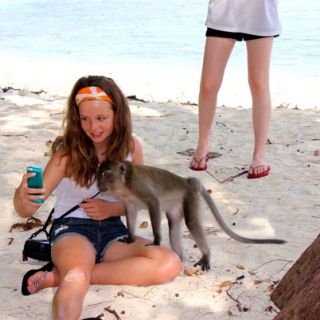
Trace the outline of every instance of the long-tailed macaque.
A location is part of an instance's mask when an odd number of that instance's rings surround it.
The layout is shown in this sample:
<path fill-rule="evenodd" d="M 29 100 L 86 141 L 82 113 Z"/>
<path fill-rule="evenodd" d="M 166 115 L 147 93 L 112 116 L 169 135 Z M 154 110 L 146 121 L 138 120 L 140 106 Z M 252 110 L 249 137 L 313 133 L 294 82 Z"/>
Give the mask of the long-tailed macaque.
<path fill-rule="evenodd" d="M 181 220 L 184 218 L 186 225 L 202 253 L 202 257 L 194 266 L 200 265 L 203 271 L 210 269 L 210 252 L 203 227 L 201 223 L 199 208 L 200 195 L 203 197 L 220 226 L 229 236 L 241 242 L 250 243 L 259 243 L 284 244 L 286 241 L 279 239 L 262 239 L 248 238 L 238 235 L 226 225 L 211 197 L 197 178 L 184 178 L 165 170 L 149 166 L 139 165 L 126 161 L 105 161 L 100 165 L 97 176 L 98 187 L 101 192 L 105 194 L 111 194 L 124 204 L 126 209 L 126 216 L 128 232 L 128 242 L 133 242 L 134 240 L 136 218 L 138 209 L 146 209 L 149 211 L 154 237 L 153 245 L 160 245 L 161 239 L 161 211 L 165 212 L 168 219 L 170 244 L 172 248 L 182 260 L 183 256 L 181 241 Z"/>

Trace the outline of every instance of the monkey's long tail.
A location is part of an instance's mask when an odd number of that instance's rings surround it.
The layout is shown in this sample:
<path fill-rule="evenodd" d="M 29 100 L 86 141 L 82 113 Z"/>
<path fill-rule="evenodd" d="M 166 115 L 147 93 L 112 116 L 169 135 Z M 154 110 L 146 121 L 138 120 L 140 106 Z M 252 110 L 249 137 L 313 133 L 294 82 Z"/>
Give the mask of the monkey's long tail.
<path fill-rule="evenodd" d="M 201 190 L 201 194 L 205 200 L 217 221 L 221 228 L 231 237 L 238 241 L 246 243 L 251 243 L 264 244 L 268 243 L 275 244 L 282 244 L 286 243 L 286 241 L 281 239 L 262 239 L 250 238 L 244 237 L 236 233 L 231 229 L 227 226 L 220 214 L 213 200 L 204 187 L 202 186 Z"/>

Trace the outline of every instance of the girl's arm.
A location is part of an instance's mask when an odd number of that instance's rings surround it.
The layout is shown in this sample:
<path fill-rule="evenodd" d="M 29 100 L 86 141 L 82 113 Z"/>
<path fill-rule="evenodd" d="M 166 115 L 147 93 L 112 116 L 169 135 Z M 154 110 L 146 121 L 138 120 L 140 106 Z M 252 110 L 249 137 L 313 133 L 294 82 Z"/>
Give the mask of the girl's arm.
<path fill-rule="evenodd" d="M 43 199 L 47 199 L 52 192 L 54 190 L 65 175 L 65 171 L 67 162 L 67 158 L 62 156 L 58 150 L 52 157 L 47 164 L 43 174 L 43 182 L 44 188 L 42 189 L 28 188 L 27 181 L 34 173 L 28 173 L 23 175 L 21 182 L 18 188 L 16 189 L 14 197 L 14 207 L 19 216 L 26 218 L 32 216 L 42 204 L 32 202 L 31 200 L 42 198 Z M 44 195 L 40 196 L 34 195 L 38 193 L 42 193 Z"/>

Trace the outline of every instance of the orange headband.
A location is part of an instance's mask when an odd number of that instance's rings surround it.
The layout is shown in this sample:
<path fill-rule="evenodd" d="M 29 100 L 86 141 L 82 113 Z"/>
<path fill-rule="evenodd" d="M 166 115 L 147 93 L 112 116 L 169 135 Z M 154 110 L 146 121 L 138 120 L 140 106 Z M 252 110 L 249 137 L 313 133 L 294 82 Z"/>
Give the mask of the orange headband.
<path fill-rule="evenodd" d="M 103 100 L 113 104 L 113 100 L 100 88 L 95 86 L 89 86 L 91 87 L 86 87 L 79 90 L 75 98 L 76 105 L 79 106 L 81 102 L 85 101 L 94 100 Z"/>

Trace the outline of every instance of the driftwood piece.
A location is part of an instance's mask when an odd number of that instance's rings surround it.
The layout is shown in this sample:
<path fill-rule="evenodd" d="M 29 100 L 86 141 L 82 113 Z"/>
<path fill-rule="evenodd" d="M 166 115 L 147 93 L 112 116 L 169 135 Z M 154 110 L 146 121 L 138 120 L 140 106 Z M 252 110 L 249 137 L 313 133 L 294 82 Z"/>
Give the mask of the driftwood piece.
<path fill-rule="evenodd" d="M 300 257 L 288 271 L 271 294 L 271 300 L 282 310 L 273 320 L 320 320 L 320 235 L 319 235 L 313 242 L 303 253 Z"/>

